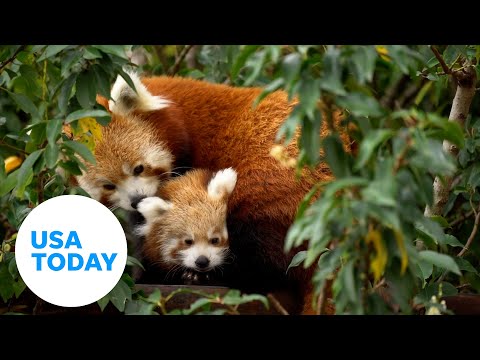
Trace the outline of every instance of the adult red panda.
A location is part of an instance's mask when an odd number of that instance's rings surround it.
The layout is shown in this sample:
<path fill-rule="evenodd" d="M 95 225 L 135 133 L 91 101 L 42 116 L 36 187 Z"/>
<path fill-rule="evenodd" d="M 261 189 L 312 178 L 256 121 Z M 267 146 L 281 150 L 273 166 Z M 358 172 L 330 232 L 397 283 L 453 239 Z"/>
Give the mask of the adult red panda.
<path fill-rule="evenodd" d="M 255 109 L 251 106 L 261 92 L 262 88 L 239 88 L 183 78 L 157 77 L 140 79 L 134 74 L 130 74 L 136 88 L 136 93 L 119 77 L 113 87 L 109 103 L 102 97 L 97 100 L 112 111 L 112 123 L 105 129 L 103 139 L 95 146 L 96 166 L 89 164 L 87 173 L 78 178 L 79 184 L 94 197 L 102 202 L 132 210 L 138 201 L 138 195 L 153 196 L 162 179 L 161 175 L 167 174 L 177 167 L 188 166 L 216 171 L 229 167 L 234 167 L 238 175 L 236 188 L 229 201 L 227 224 L 231 240 L 230 247 L 236 260 L 229 279 L 232 286 L 251 291 L 257 291 L 292 286 L 297 294 L 303 294 L 309 285 L 313 269 L 305 271 L 299 267 L 285 271 L 297 250 L 284 254 L 284 237 L 294 219 L 299 203 L 314 183 L 331 179 L 332 175 L 326 164 L 320 164 L 315 170 L 303 169 L 301 179 L 296 178 L 294 169 L 286 167 L 269 155 L 279 129 L 298 101 L 289 102 L 285 91 L 276 91 L 265 98 Z M 297 137 L 286 147 L 286 153 L 292 157 L 298 156 Z M 337 113 L 333 123 L 338 123 L 340 117 Z M 323 126 L 322 135 L 328 130 Z M 156 155 L 151 158 L 149 150 Z"/>

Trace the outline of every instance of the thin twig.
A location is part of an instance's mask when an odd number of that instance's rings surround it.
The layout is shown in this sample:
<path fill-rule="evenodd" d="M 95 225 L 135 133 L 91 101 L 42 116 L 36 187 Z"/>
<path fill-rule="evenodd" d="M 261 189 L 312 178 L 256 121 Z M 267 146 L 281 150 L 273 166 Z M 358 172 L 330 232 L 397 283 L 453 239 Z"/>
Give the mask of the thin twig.
<path fill-rule="evenodd" d="M 384 286 L 385 284 L 385 278 L 383 278 L 372 288 L 372 292 L 374 292 L 379 288 Z"/>
<path fill-rule="evenodd" d="M 323 285 L 317 301 L 317 307 L 316 311 L 317 315 L 324 315 L 325 313 L 326 298 L 326 294 L 327 282 L 325 281 Z"/>
<path fill-rule="evenodd" d="M 188 53 L 193 47 L 195 45 L 186 45 L 178 56 L 176 60 L 174 65 L 169 69 L 168 73 L 170 76 L 174 76 L 179 70 L 182 62 Z"/>
<path fill-rule="evenodd" d="M 10 63 L 13 62 L 19 53 L 26 48 L 26 45 L 21 45 L 14 53 L 11 57 L 0 64 L 0 74 L 6 66 Z"/>
<path fill-rule="evenodd" d="M 285 315 L 289 315 L 289 314 L 286 310 L 281 304 L 274 296 L 273 294 L 269 293 L 268 293 L 267 297 L 270 301 L 273 306 L 280 314 Z"/>
<path fill-rule="evenodd" d="M 25 154 L 27 153 L 23 150 L 19 148 L 13 146 L 6 143 L 1 143 L 0 146 L 6 147 L 16 151 L 21 152 L 21 153 Z"/>
<path fill-rule="evenodd" d="M 445 74 L 451 74 L 452 72 L 445 62 L 442 56 L 438 51 L 433 45 L 430 45 L 430 48 L 439 62 Z"/>
<path fill-rule="evenodd" d="M 480 205 L 479 205 L 477 213 L 476 213 L 474 225 L 471 233 L 463 249 L 459 252 L 458 257 L 462 257 L 469 249 L 473 241 L 478 230 L 478 228 L 480 221 Z"/>
<path fill-rule="evenodd" d="M 38 176 L 37 188 L 38 200 L 38 205 L 39 205 L 44 202 L 44 176 L 45 172 L 43 171 L 41 171 Z"/>
<path fill-rule="evenodd" d="M 462 221 L 468 218 L 474 214 L 474 211 L 472 210 L 465 214 L 463 214 L 458 218 L 453 221 L 448 225 L 451 227 L 453 227 Z"/>

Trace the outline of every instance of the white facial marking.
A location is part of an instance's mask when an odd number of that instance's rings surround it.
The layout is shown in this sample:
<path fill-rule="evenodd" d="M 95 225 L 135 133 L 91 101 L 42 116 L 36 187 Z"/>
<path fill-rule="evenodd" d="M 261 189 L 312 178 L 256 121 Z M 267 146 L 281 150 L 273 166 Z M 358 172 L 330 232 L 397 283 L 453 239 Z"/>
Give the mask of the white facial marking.
<path fill-rule="evenodd" d="M 160 96 L 154 96 L 149 92 L 136 73 L 127 71 L 135 87 L 136 93 L 119 74 L 111 90 L 111 100 L 108 101 L 110 111 L 113 113 L 125 115 L 135 110 L 138 110 L 147 112 L 161 109 L 169 106 L 170 101 Z"/>
<path fill-rule="evenodd" d="M 122 166 L 122 170 L 125 175 L 130 175 L 132 174 L 132 170 L 129 164 L 128 163 L 124 163 Z"/>
<path fill-rule="evenodd" d="M 157 190 L 160 183 L 157 177 L 140 177 L 130 176 L 122 182 L 117 184 L 117 187 L 114 193 L 110 197 L 110 201 L 114 203 L 124 209 L 129 210 L 135 210 L 131 205 L 132 199 L 136 197 L 142 195 L 148 197 L 154 196 Z"/>
<path fill-rule="evenodd" d="M 152 146 L 151 144 L 147 144 L 142 147 L 143 157 L 145 159 L 145 163 L 149 165 L 154 168 L 161 168 L 170 169 L 172 165 L 173 161 L 173 157 L 170 152 L 165 150 L 163 144 Z"/>
<path fill-rule="evenodd" d="M 221 170 L 216 173 L 208 185 L 208 194 L 211 198 L 215 199 L 219 199 L 226 195 L 230 195 L 235 187 L 237 179 L 237 175 L 236 171 L 232 168 L 226 168 L 228 169 Z"/>
<path fill-rule="evenodd" d="M 183 265 L 191 269 L 199 271 L 208 271 L 217 266 L 221 265 L 224 261 L 225 253 L 224 248 L 219 247 L 210 245 L 199 244 L 195 244 L 190 247 L 180 252 L 182 256 L 183 261 Z M 210 262 L 208 267 L 204 269 L 200 269 L 196 266 L 195 261 L 202 255 L 207 257 Z"/>

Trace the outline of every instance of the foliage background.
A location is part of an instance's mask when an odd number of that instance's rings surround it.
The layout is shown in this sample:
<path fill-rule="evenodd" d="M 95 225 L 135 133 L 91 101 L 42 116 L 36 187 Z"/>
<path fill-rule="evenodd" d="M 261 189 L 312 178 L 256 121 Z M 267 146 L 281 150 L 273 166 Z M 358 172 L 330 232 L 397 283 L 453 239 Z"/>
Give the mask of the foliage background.
<path fill-rule="evenodd" d="M 456 88 L 454 77 L 445 72 L 429 46 L 328 46 L 310 45 L 288 46 L 162 45 L 140 46 L 86 45 L 0 46 L 0 161 L 8 159 L 10 169 L 0 166 L 0 295 L 3 312 L 15 312 L 25 287 L 16 269 L 14 254 L 15 234 L 28 212 L 42 201 L 63 194 L 85 194 L 81 189 L 69 186 L 55 170 L 60 167 L 68 174 L 78 174 L 83 166 L 74 154 L 93 162 L 94 138 L 100 136 L 100 126 L 108 124 L 109 116 L 95 101 L 96 92 L 108 97 L 110 86 L 118 73 L 128 79 L 122 68 L 135 64 L 146 74 L 184 76 L 237 86 L 264 86 L 265 90 L 257 101 L 273 90 L 285 89 L 291 97 L 298 96 L 301 102 L 282 127 L 278 136 L 279 142 L 289 142 L 297 126 L 302 126 L 299 158 L 289 164 L 298 168 L 326 160 L 336 177 L 335 181 L 315 187 L 310 195 L 322 190 L 322 196 L 310 205 L 308 197 L 300 207 L 297 219 L 286 239 L 286 249 L 307 242 L 309 248 L 295 257 L 292 266 L 318 266 L 313 282 L 319 299 L 314 304 L 320 314 L 327 301 L 334 301 L 337 313 L 448 313 L 438 298 L 460 292 L 478 292 L 480 288 L 478 272 L 480 249 L 475 226 L 480 200 L 477 188 L 480 184 L 478 96 L 474 96 L 469 117 L 463 126 L 447 121 Z M 110 301 L 118 310 L 128 313 L 166 313 L 161 304 L 167 298 L 157 293 L 149 297 L 133 290 L 133 282 L 127 272 L 115 289 L 98 303 L 103 310 Z M 437 49 L 450 69 L 462 71 L 468 58 L 477 73 L 480 48 L 476 46 L 437 45 Z M 443 213 L 431 218 L 423 217 L 424 207 L 433 201 L 432 183 L 435 176 L 454 178 L 453 186 Z M 206 297 L 185 313 L 208 311 L 213 303 L 224 305 L 224 312 L 234 313 L 239 302 L 253 300 L 234 292 L 225 297 Z M 356 143 L 357 151 L 345 153 L 329 116 L 338 108 L 345 113 L 345 126 Z M 441 151 L 444 138 L 453 143 L 460 149 L 457 159 Z M 328 122 L 333 134 L 323 140 L 317 137 L 321 122 Z M 470 236 L 474 241 L 464 256 L 457 256 Z M 324 299 L 329 279 L 332 283 L 333 300 Z M 61 133 L 64 125 L 70 125 L 70 134 Z M 323 117 L 318 107 L 319 98 L 324 110 Z M 124 215 L 121 211 L 116 213 L 123 222 Z"/>

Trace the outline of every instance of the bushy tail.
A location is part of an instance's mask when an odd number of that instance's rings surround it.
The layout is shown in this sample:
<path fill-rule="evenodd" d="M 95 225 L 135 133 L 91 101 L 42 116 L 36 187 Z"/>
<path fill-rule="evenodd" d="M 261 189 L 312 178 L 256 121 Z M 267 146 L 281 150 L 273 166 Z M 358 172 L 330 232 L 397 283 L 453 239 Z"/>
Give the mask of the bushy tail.
<path fill-rule="evenodd" d="M 135 72 L 127 72 L 131 79 L 135 87 L 135 90 L 130 87 L 121 75 L 118 76 L 111 90 L 111 100 L 108 101 L 109 110 L 113 113 L 123 115 L 136 111 L 148 112 L 162 109 L 170 105 L 170 101 L 169 100 L 160 96 L 155 96 L 150 93 Z"/>

